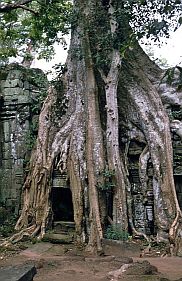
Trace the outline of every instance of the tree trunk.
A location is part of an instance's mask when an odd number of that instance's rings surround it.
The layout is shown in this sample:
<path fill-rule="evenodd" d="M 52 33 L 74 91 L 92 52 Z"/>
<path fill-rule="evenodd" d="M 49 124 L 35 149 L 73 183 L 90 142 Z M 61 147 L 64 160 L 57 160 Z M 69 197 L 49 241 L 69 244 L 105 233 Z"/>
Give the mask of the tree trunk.
<path fill-rule="evenodd" d="M 126 40 L 122 41 L 122 35 L 123 29 L 114 17 L 117 1 L 109 8 L 97 0 L 84 1 L 80 4 L 75 1 L 75 12 L 78 17 L 78 22 L 73 27 L 70 48 L 66 65 L 66 71 L 60 80 L 61 92 L 51 88 L 50 89 L 39 118 L 39 129 L 37 142 L 30 161 L 29 173 L 24 184 L 24 203 L 21 215 L 16 225 L 17 230 L 25 230 L 20 232 L 22 237 L 24 232 L 33 235 L 43 236 L 52 219 L 51 194 L 53 170 L 57 169 L 62 173 L 66 173 L 70 183 L 72 193 L 77 242 L 86 242 L 88 251 L 102 251 L 102 244 L 103 232 L 108 223 L 107 220 L 108 212 L 105 202 L 105 193 L 104 188 L 108 180 L 105 171 L 109 172 L 109 182 L 112 186 L 113 200 L 112 223 L 120 226 L 121 231 L 128 231 L 128 223 L 135 232 L 130 204 L 132 199 L 131 188 L 128 175 L 128 157 L 127 150 L 132 140 L 136 140 L 146 145 L 139 158 L 139 175 L 144 194 L 147 188 L 147 168 L 150 160 L 153 167 L 152 185 L 154 197 L 154 214 L 158 240 L 169 239 L 170 243 L 176 247 L 176 240 L 181 228 L 180 221 L 181 214 L 176 195 L 173 177 L 172 154 L 172 149 L 169 120 L 159 94 L 159 90 L 163 72 L 149 59 L 136 42 L 130 50 L 126 50 L 124 57 L 120 50 L 121 46 L 126 44 Z M 117 37 L 117 47 L 112 43 Z M 130 35 L 126 32 L 125 37 Z M 17 239 L 18 235 L 12 239 Z M 99 19 L 103 21 L 98 23 Z"/>

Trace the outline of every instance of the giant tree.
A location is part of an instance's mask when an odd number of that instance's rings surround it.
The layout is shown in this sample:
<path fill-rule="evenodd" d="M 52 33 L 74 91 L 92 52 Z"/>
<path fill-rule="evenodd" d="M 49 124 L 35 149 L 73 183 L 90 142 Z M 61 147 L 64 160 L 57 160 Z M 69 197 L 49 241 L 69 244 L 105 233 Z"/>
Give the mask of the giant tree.
<path fill-rule="evenodd" d="M 157 39 L 162 31 L 167 34 L 171 20 L 181 8 L 181 1 L 133 1 L 75 0 L 73 6 L 70 47 L 68 53 L 66 64 L 59 78 L 57 86 L 50 88 L 39 117 L 39 129 L 36 144 L 32 152 L 28 173 L 23 188 L 24 203 L 21 215 L 16 225 L 18 232 L 12 239 L 16 239 L 27 232 L 31 235 L 42 237 L 47 229 L 52 218 L 52 210 L 50 197 L 54 170 L 58 169 L 60 173 L 66 173 L 70 184 L 73 199 L 74 217 L 76 228 L 76 239 L 81 242 L 86 242 L 88 251 L 102 251 L 102 243 L 103 233 L 108 222 L 119 226 L 122 231 L 130 230 L 133 234 L 142 235 L 148 239 L 145 233 L 140 233 L 133 224 L 131 185 L 128 170 L 128 151 L 133 140 L 141 143 L 143 148 L 139 158 L 139 176 L 143 194 L 146 192 L 148 183 L 148 167 L 152 165 L 152 187 L 154 199 L 154 210 L 157 241 L 168 240 L 175 253 L 179 244 L 181 232 L 181 213 L 176 194 L 173 176 L 172 146 L 170 128 L 170 121 L 160 96 L 166 93 L 174 86 L 168 85 L 163 71 L 144 53 L 137 40 L 145 34 L 151 34 Z M 105 189 L 109 186 L 112 190 L 111 198 L 112 212 L 108 213 Z M 49 5 L 63 1 L 47 1 L 45 5 Z M 21 8 L 13 4 L 8 4 L 10 9 Z M 22 5 L 29 3 L 33 5 L 35 1 L 23 1 Z M 30 14 L 34 6 L 28 6 Z M 5 12 L 5 7 L 0 7 L 0 11 Z"/>

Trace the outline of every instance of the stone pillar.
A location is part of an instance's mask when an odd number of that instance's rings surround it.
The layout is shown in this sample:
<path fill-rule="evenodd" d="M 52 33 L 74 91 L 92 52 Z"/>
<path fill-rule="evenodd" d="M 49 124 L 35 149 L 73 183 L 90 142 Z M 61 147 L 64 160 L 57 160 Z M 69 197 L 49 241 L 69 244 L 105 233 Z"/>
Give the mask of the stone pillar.
<path fill-rule="evenodd" d="M 21 203 L 21 193 L 25 175 L 24 171 L 25 163 L 28 159 L 27 155 L 30 155 L 31 148 L 30 146 L 32 134 L 32 122 L 35 117 L 32 111 L 32 106 L 37 98 L 38 99 L 41 94 L 41 90 L 38 84 L 32 83 L 36 70 L 26 69 L 16 64 L 12 64 L 0 70 L 0 205 L 6 207 L 15 213 L 13 214 L 18 214 Z M 44 75 L 40 70 L 37 70 L 38 74 Z"/>

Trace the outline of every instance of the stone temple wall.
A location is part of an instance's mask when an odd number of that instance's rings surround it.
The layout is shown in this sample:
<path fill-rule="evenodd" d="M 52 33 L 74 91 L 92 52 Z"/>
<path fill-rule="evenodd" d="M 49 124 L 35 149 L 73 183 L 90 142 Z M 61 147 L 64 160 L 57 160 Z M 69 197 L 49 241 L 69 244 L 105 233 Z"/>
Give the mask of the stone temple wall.
<path fill-rule="evenodd" d="M 0 68 L 0 206 L 8 209 L 16 215 L 19 211 L 21 206 L 21 194 L 26 168 L 29 158 L 31 149 L 37 133 L 38 115 L 40 111 L 41 102 L 48 86 L 47 79 L 41 70 L 37 69 L 26 69 L 23 67 L 16 64 L 13 64 Z"/>

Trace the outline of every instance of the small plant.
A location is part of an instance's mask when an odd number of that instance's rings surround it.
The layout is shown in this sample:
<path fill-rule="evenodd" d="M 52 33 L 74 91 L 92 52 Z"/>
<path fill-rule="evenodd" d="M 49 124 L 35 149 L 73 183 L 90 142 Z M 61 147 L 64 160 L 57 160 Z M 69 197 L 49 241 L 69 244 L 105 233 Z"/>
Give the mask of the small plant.
<path fill-rule="evenodd" d="M 112 225 L 108 226 L 108 227 L 106 231 L 105 236 L 108 239 L 114 240 L 118 240 L 127 241 L 129 239 L 129 235 L 127 231 L 122 230 L 120 225 Z"/>
<path fill-rule="evenodd" d="M 33 147 L 35 143 L 37 138 L 36 135 L 33 134 L 32 131 L 28 131 L 26 134 L 25 139 L 25 143 L 27 150 L 32 150 Z"/>
<path fill-rule="evenodd" d="M 99 189 L 103 191 L 111 191 L 114 186 L 115 188 L 115 185 L 109 182 L 104 183 L 106 184 L 98 184 L 98 189 Z"/>
<path fill-rule="evenodd" d="M 106 178 L 110 178 L 115 175 L 115 170 L 112 170 L 106 169 L 102 171 L 103 176 Z"/>
<path fill-rule="evenodd" d="M 176 111 L 173 111 L 171 114 L 174 120 L 175 119 L 179 119 L 179 121 L 182 117 L 182 111 L 180 110 Z"/>
<path fill-rule="evenodd" d="M 115 171 L 114 170 L 110 170 L 106 169 L 102 171 L 101 174 L 103 175 L 104 179 L 104 184 L 102 183 L 98 183 L 98 189 L 102 190 L 103 191 L 111 191 L 114 186 L 115 188 L 115 184 L 113 182 L 113 176 L 115 175 Z"/>
<path fill-rule="evenodd" d="M 0 235 L 4 236 L 2 237 L 7 237 L 13 233 L 14 233 L 15 229 L 14 231 L 14 228 L 17 218 L 16 216 L 11 215 L 11 213 L 7 213 L 7 215 L 4 221 L 1 223 L 0 228 Z"/>
<path fill-rule="evenodd" d="M 6 220 L 8 216 L 8 211 L 4 208 L 6 207 L 0 207 L 0 224 L 3 224 L 5 220 Z"/>

